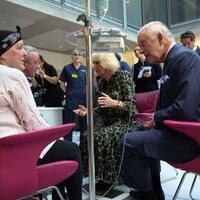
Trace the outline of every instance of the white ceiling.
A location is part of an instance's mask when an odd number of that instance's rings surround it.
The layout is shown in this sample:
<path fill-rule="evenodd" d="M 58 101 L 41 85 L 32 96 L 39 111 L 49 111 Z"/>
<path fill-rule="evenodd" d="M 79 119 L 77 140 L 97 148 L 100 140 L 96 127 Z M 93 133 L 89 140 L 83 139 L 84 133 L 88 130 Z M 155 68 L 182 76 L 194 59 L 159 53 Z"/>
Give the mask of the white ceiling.
<path fill-rule="evenodd" d="M 81 21 L 77 23 L 76 19 L 81 12 L 78 14 L 72 11 L 70 12 L 54 5 L 48 4 L 46 0 L 0 0 L 0 29 L 11 30 L 16 31 L 16 25 L 20 25 L 21 29 L 22 36 L 26 44 L 31 45 L 39 49 L 68 54 L 71 54 L 71 52 L 76 46 L 71 44 L 76 44 L 76 38 L 73 33 L 82 29 L 83 29 L 84 23 Z M 136 34 L 130 33 L 128 31 L 125 41 L 125 45 L 131 49 L 134 45 L 133 39 L 136 39 Z M 105 23 L 101 23 L 101 27 L 103 28 L 107 27 Z M 65 35 L 68 35 L 67 41 Z M 92 21 L 95 23 L 95 20 Z"/>
<path fill-rule="evenodd" d="M 26 44 L 28 44 L 40 49 L 63 53 L 67 53 L 72 51 L 71 50 L 76 47 L 70 44 L 65 40 L 65 36 L 74 31 L 80 30 L 81 25 L 70 21 L 64 20 L 60 18 L 49 15 L 21 6 L 12 3 L 5 0 L 0 0 L 0 29 L 7 30 L 11 30 L 16 31 L 16 25 L 19 25 L 21 28 L 22 36 Z M 73 35 L 68 38 L 71 42 L 76 43 L 76 39 Z"/>
<path fill-rule="evenodd" d="M 79 30 L 83 28 L 83 22 L 76 22 L 76 18 L 78 17 L 78 14 L 73 12 L 69 12 L 59 7 L 52 6 L 47 4 L 46 0 L 0 0 L 0 29 L 11 30 L 16 30 L 16 25 L 20 25 L 22 34 L 25 43 L 33 46 L 39 49 L 68 54 L 70 54 L 72 50 L 76 47 L 71 44 L 76 42 L 76 37 L 72 33 Z M 136 41 L 137 32 L 130 32 L 125 40 L 125 43 L 130 49 L 134 47 L 134 41 Z M 190 30 L 194 31 L 197 37 L 197 44 L 200 44 L 200 30 L 198 22 L 195 26 L 190 27 Z M 174 34 L 177 38 L 178 43 L 179 41 L 179 36 L 181 32 L 185 31 L 189 27 L 184 26 L 184 27 L 173 30 Z M 71 36 L 67 38 L 71 42 L 67 42 L 65 38 L 66 34 Z"/>

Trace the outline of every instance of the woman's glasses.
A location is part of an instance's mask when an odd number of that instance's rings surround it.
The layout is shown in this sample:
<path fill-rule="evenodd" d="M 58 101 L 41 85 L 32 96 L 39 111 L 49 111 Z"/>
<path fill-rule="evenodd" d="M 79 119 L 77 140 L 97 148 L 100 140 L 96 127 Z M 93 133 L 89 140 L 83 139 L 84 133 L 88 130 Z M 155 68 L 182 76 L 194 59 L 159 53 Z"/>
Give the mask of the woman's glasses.
<path fill-rule="evenodd" d="M 73 56 L 83 56 L 80 54 L 73 54 Z"/>

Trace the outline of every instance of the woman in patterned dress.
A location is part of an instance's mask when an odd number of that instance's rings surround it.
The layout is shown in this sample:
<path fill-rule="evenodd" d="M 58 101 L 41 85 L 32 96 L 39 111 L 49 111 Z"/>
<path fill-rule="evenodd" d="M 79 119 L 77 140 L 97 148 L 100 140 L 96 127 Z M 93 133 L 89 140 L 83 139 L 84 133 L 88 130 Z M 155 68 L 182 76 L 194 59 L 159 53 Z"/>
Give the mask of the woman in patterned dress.
<path fill-rule="evenodd" d="M 94 127 L 94 145 L 95 167 L 96 181 L 100 180 L 106 183 L 112 184 L 116 182 L 119 174 L 120 168 L 120 152 L 119 147 L 120 137 L 127 132 L 131 131 L 136 130 L 137 126 L 137 122 L 133 120 L 133 116 L 136 112 L 135 95 L 134 84 L 130 75 L 128 72 L 119 70 L 119 63 L 114 54 L 112 53 L 97 53 L 92 55 L 92 59 L 97 76 L 101 77 L 98 83 L 98 107 L 94 109 L 94 115 L 97 115 L 98 120 Z M 87 131 L 81 137 L 80 142 L 80 146 L 84 168 L 84 175 L 88 177 L 88 159 L 87 136 Z M 75 113 L 80 116 L 85 116 L 87 113 L 87 109 L 80 105 L 78 109 L 74 110 Z"/>

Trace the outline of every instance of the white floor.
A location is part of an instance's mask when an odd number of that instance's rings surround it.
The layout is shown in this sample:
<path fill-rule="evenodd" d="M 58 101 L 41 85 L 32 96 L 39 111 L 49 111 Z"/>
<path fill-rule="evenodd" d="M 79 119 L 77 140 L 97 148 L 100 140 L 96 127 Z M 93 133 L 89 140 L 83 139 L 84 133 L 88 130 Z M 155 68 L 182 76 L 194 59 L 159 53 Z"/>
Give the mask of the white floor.
<path fill-rule="evenodd" d="M 173 197 L 175 192 L 183 173 L 183 171 L 174 168 L 165 162 L 161 162 L 162 169 L 161 174 L 162 187 L 165 194 L 165 200 L 172 200 Z M 125 186 L 117 186 L 113 189 L 112 193 L 114 194 L 118 194 L 118 196 L 114 195 L 112 198 L 104 197 L 96 195 L 96 196 L 95 200 L 131 200 L 133 199 L 129 195 L 130 188 L 129 188 Z M 194 176 L 193 174 L 187 176 L 183 186 L 178 196 L 177 200 L 190 200 L 189 192 Z M 200 177 L 198 177 L 194 189 L 193 194 L 193 198 L 196 199 L 200 200 Z M 83 189 L 83 200 L 93 200 L 87 192 Z M 73 141 L 79 144 L 79 132 L 74 132 L 73 137 Z M 83 179 L 83 187 L 89 183 L 88 178 L 84 178 L 86 179 Z M 49 194 L 48 199 L 48 200 L 52 200 Z"/>
<path fill-rule="evenodd" d="M 161 175 L 162 186 L 165 194 L 166 200 L 172 200 L 172 199 L 182 176 L 183 172 L 182 170 L 175 169 L 171 166 L 165 162 L 161 162 L 161 163 L 162 168 Z M 179 194 L 177 200 L 190 200 L 189 192 L 194 176 L 195 175 L 189 174 L 186 178 L 184 184 L 181 189 Z M 130 200 L 132 199 L 129 195 L 130 188 L 129 188 L 125 186 L 118 186 L 113 189 L 115 190 L 124 192 L 121 194 L 113 198 L 108 198 L 96 196 L 96 199 L 101 200 L 111 200 L 109 199 L 116 200 Z M 196 199 L 200 200 L 200 177 L 198 177 L 192 194 L 194 199 Z M 74 132 L 73 135 L 73 141 L 79 144 L 79 132 Z M 92 200 L 94 199 L 90 199 L 89 194 L 83 191 L 83 199 L 86 200 Z M 85 179 L 84 181 L 83 179 L 83 184 L 89 183 L 87 179 Z"/>
<path fill-rule="evenodd" d="M 162 162 L 162 173 L 161 171 L 162 179 L 162 186 L 165 193 L 166 199 L 167 200 L 172 200 L 172 198 L 174 195 L 184 171 L 176 169 L 178 173 L 177 177 L 176 174 L 173 167 L 168 164 L 164 162 Z M 177 199 L 180 200 L 189 200 L 191 199 L 189 195 L 190 188 L 193 180 L 194 178 L 194 174 L 188 174 L 186 177 L 184 182 L 182 186 Z M 200 186 L 199 177 L 198 177 L 192 194 L 195 199 L 200 199 L 200 192 L 199 188 Z M 176 177 L 172 180 L 168 181 L 165 182 L 166 179 L 170 180 L 168 179 L 171 177 Z"/>
<path fill-rule="evenodd" d="M 174 194 L 181 178 L 183 173 L 183 171 L 181 170 L 176 170 L 171 166 L 164 162 L 162 162 L 162 170 L 161 175 L 162 185 L 165 195 L 165 199 L 168 200 L 172 200 Z M 191 174 L 186 177 L 185 182 L 181 189 L 179 194 L 177 200 L 190 200 L 189 192 L 192 181 L 193 181 L 194 175 Z M 132 199 L 129 195 L 130 188 L 129 188 L 125 186 L 118 186 L 113 189 L 116 190 L 123 191 L 123 193 L 113 198 L 109 198 L 101 197 L 97 196 L 96 199 L 99 200 L 111 200 L 109 199 L 116 200 L 130 200 Z M 193 193 L 193 197 L 196 199 L 200 199 L 200 181 L 198 176 L 194 189 Z M 83 193 L 83 199 L 86 200 L 94 200 L 89 198 L 89 195 L 84 192 Z"/>
<path fill-rule="evenodd" d="M 162 187 L 164 191 L 165 195 L 165 200 L 172 200 L 174 194 L 183 173 L 183 171 L 179 170 L 175 171 L 175 169 L 166 163 L 162 161 L 162 174 L 161 172 Z M 116 186 L 113 193 L 116 193 L 116 191 L 121 191 L 120 195 L 111 198 L 99 196 L 97 194 L 95 200 L 132 200 L 133 199 L 129 195 L 130 188 L 129 188 L 125 186 Z M 177 200 L 192 200 L 189 196 L 189 192 L 192 181 L 193 181 L 194 175 L 193 176 L 192 174 L 187 176 L 183 186 L 178 196 Z M 200 198 L 200 177 L 198 177 L 192 194 L 194 199 L 199 200 Z M 93 200 L 95 199 L 90 198 L 90 196 L 83 188 L 83 200 Z M 84 189 L 84 185 L 88 183 L 88 178 L 84 178 L 86 179 L 83 179 L 83 187 Z M 48 200 L 51 200 L 51 195 L 48 195 Z"/>
<path fill-rule="evenodd" d="M 165 194 L 166 200 L 172 200 L 173 197 L 177 187 L 179 183 L 183 173 L 183 171 L 174 168 L 165 162 L 161 162 L 162 169 L 161 174 L 161 176 L 162 186 Z M 189 174 L 186 178 L 184 184 L 181 189 L 179 194 L 177 200 L 190 200 L 189 192 L 194 176 L 195 175 Z M 115 197 L 111 199 L 113 200 L 130 200 L 132 199 L 129 195 L 130 188 L 129 188 L 125 186 L 118 186 L 114 188 L 114 190 L 123 191 L 123 193 Z M 198 177 L 192 195 L 193 193 L 193 198 L 196 199 L 200 200 L 200 177 Z M 77 143 L 79 143 L 79 132 L 74 132 L 73 137 L 73 141 Z M 90 199 L 89 194 L 83 191 L 83 199 L 86 200 L 92 200 L 94 199 Z M 96 199 L 101 200 L 109 200 L 112 198 L 108 198 L 96 196 Z M 86 179 L 87 180 L 83 180 L 83 184 L 85 184 L 89 181 Z"/>

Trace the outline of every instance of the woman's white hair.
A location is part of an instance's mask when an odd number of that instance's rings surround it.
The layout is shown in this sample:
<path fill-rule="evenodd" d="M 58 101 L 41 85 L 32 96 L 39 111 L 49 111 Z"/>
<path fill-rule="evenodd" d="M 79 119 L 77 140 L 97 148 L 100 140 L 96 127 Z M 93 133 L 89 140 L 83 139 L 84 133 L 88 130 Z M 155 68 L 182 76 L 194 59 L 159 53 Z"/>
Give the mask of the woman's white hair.
<path fill-rule="evenodd" d="M 92 62 L 100 62 L 100 63 L 104 69 L 108 69 L 112 71 L 113 73 L 117 71 L 118 70 L 120 65 L 119 66 L 119 62 L 114 54 L 115 53 L 94 53 L 92 56 Z"/>

